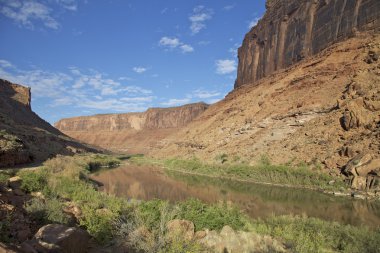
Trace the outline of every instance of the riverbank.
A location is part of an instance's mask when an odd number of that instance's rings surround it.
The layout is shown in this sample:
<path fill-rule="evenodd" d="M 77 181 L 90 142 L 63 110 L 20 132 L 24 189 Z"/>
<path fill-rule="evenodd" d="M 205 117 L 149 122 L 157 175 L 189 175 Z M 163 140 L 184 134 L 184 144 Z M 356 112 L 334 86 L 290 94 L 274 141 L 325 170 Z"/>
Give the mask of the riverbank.
<path fill-rule="evenodd" d="M 378 252 L 380 239 L 380 231 L 367 228 L 340 224 L 302 216 L 281 216 L 255 220 L 249 218 L 235 207 L 224 203 L 208 205 L 194 199 L 183 202 L 171 204 L 164 200 L 141 201 L 131 201 L 99 192 L 94 184 L 88 177 L 91 172 L 90 163 L 96 162 L 102 167 L 121 161 L 114 157 L 94 155 L 80 155 L 73 157 L 58 157 L 45 162 L 43 166 L 37 169 L 14 172 L 0 173 L 2 187 L 9 188 L 4 184 L 12 176 L 20 177 L 20 190 L 29 197 L 24 204 L 24 210 L 37 226 L 41 226 L 53 223 L 63 224 L 84 228 L 98 244 L 107 247 L 111 247 L 122 242 L 128 242 L 125 246 L 149 252 L 208 252 L 213 250 L 206 248 L 196 240 L 187 241 L 183 238 L 172 240 L 168 234 L 167 223 L 174 219 L 182 219 L 192 221 L 195 226 L 195 232 L 210 229 L 218 231 L 227 225 L 231 226 L 234 230 L 255 232 L 256 234 L 269 236 L 283 243 L 289 252 L 316 252 L 327 251 L 350 252 Z M 18 239 L 11 236 L 13 222 L 16 217 L 12 217 L 12 212 L 7 212 L 5 218 L 0 220 L 1 235 L 0 240 L 8 244 L 14 244 L 21 243 Z M 145 231 L 142 237 L 133 237 L 137 232 Z"/>

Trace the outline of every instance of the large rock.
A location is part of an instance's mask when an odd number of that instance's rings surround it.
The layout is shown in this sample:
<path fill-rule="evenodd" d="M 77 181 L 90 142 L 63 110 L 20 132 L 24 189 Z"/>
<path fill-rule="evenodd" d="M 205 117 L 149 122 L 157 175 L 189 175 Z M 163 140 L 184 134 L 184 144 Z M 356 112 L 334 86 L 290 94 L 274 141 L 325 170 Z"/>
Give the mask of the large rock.
<path fill-rule="evenodd" d="M 344 40 L 356 34 L 357 31 L 380 30 L 380 1 L 376 0 L 363 0 L 359 1 L 349 0 L 307 0 L 303 1 L 295 0 L 268 0 L 266 5 L 267 9 L 266 14 L 258 23 L 245 37 L 244 41 L 238 53 L 239 57 L 238 75 L 235 84 L 235 88 L 239 87 L 246 84 L 252 84 L 278 70 L 291 66 L 306 57 L 314 55 L 336 42 Z"/>
<path fill-rule="evenodd" d="M 353 128 L 357 128 L 363 126 L 370 126 L 373 120 L 369 113 L 364 107 L 364 103 L 362 99 L 356 99 L 358 100 L 353 100 L 349 102 L 341 120 L 342 127 L 347 131 Z"/>
<path fill-rule="evenodd" d="M 380 159 L 373 159 L 370 154 L 359 154 L 349 161 L 346 165 L 343 172 L 347 175 L 351 177 L 351 188 L 358 190 L 368 190 L 374 188 L 379 180 L 380 174 Z"/>
<path fill-rule="evenodd" d="M 203 238 L 198 241 L 209 247 L 214 249 L 216 253 L 235 252 L 243 253 L 260 252 L 286 252 L 284 246 L 279 242 L 272 238 L 268 236 L 261 236 L 255 233 L 251 232 L 235 231 L 229 226 L 224 226 L 220 233 L 213 231 L 205 230 L 206 234 Z"/>
<path fill-rule="evenodd" d="M 41 227 L 35 235 L 33 240 L 29 244 L 33 246 L 38 251 L 46 252 L 67 253 L 79 253 L 87 251 L 88 243 L 90 238 L 89 234 L 85 231 L 81 229 L 73 227 L 68 227 L 63 225 L 55 224 L 52 224 Z"/>

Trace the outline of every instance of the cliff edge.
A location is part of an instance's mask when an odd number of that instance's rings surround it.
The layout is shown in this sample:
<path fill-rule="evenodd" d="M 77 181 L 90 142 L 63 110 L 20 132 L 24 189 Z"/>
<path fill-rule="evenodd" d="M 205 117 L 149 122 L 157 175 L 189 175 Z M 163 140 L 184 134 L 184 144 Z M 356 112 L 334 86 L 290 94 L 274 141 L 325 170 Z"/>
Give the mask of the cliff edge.
<path fill-rule="evenodd" d="M 268 76 L 277 71 L 288 67 L 308 57 L 315 55 L 335 43 L 341 41 L 343 41 L 353 36 L 358 32 L 367 31 L 378 32 L 380 29 L 380 0 L 307 0 L 303 1 L 295 0 L 266 0 L 267 11 L 263 17 L 251 31 L 246 34 L 243 43 L 238 52 L 239 61 L 237 78 L 235 84 L 235 88 L 248 84 L 253 84 L 264 77 Z"/>
<path fill-rule="evenodd" d="M 95 149 L 76 142 L 63 134 L 58 130 L 42 119 L 31 110 L 31 89 L 17 84 L 12 83 L 6 80 L 0 79 L 0 167 L 6 167 L 20 164 L 43 161 L 58 154 L 69 155 L 79 152 L 96 151 Z"/>

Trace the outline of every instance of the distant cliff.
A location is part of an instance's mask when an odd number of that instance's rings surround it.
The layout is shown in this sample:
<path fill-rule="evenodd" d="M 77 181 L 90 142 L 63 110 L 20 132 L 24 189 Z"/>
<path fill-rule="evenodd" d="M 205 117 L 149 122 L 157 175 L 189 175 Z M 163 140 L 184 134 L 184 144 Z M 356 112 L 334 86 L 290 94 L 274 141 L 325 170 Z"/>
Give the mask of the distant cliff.
<path fill-rule="evenodd" d="M 65 136 L 59 131 L 41 118 L 31 110 L 31 89 L 17 84 L 12 83 L 6 80 L 0 79 L 0 167 L 7 167 L 25 163 L 42 161 L 59 154 L 68 155 L 84 151 L 96 151 L 84 145 L 80 144 Z"/>
<path fill-rule="evenodd" d="M 196 103 L 178 107 L 166 108 L 151 108 L 144 112 L 140 113 L 110 114 L 99 115 L 78 117 L 63 119 L 56 123 L 55 127 L 70 136 L 84 142 L 99 146 L 100 147 L 117 151 L 136 153 L 145 153 L 150 147 L 154 146 L 165 137 L 175 132 L 188 124 L 194 120 L 207 109 L 209 105 L 202 103 Z"/>
<path fill-rule="evenodd" d="M 190 104 L 178 107 L 166 108 L 152 108 L 142 113 L 109 114 L 86 116 L 63 119 L 54 124 L 56 128 L 62 131 L 98 131 L 102 130 L 107 131 L 116 131 L 128 129 L 140 130 L 145 129 L 151 129 L 174 128 L 182 127 L 186 125 L 208 108 L 208 105 L 204 103 L 197 103 L 193 104 Z"/>
<path fill-rule="evenodd" d="M 267 10 L 265 15 L 253 29 L 245 36 L 243 43 L 238 52 L 239 61 L 237 78 L 235 84 L 235 88 L 239 87 L 246 84 L 252 84 L 276 71 L 290 66 L 306 57 L 314 55 L 334 43 L 351 37 L 358 31 L 380 31 L 380 0 L 267 0 L 266 3 Z"/>

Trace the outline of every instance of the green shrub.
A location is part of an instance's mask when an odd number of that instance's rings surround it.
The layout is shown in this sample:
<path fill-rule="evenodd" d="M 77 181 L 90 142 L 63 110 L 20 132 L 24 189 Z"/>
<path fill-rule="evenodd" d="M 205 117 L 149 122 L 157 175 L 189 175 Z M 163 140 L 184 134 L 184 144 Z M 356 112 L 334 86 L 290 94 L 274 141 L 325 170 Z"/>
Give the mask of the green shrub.
<path fill-rule="evenodd" d="M 283 240 L 292 247 L 292 251 L 301 253 L 316 252 L 345 252 L 349 253 L 370 252 L 380 252 L 380 230 L 373 231 L 365 227 L 356 227 L 348 225 L 344 225 L 334 222 L 330 222 L 314 218 L 295 216 L 276 216 L 263 220 L 257 220 L 253 222 L 253 226 L 256 231 L 262 234 L 266 234 Z"/>
<path fill-rule="evenodd" d="M 43 200 L 38 198 L 34 198 L 26 203 L 25 207 L 26 211 L 30 214 L 32 218 L 40 224 L 49 224 L 51 223 L 66 224 L 69 222 L 69 218 L 67 214 L 63 210 L 63 205 L 60 200 L 56 199 L 49 199 Z"/>
<path fill-rule="evenodd" d="M 89 234 L 95 238 L 99 243 L 104 244 L 109 243 L 113 237 L 114 233 L 114 227 L 113 225 L 117 215 L 111 211 L 107 209 L 94 209 L 88 206 L 84 206 L 82 210 L 82 216 L 80 220 L 80 225 L 85 227 Z"/>
<path fill-rule="evenodd" d="M 226 203 L 220 204 L 215 204 L 209 205 L 204 203 L 199 200 L 195 199 L 190 199 L 186 201 L 179 203 L 179 211 L 178 215 L 180 219 L 185 219 L 193 222 L 197 231 L 205 229 L 220 230 L 226 225 L 228 225 L 237 230 L 241 230 L 245 228 L 246 223 L 247 219 L 237 208 L 228 206 Z"/>
<path fill-rule="evenodd" d="M 41 170 L 29 171 L 23 171 L 19 173 L 19 175 L 22 179 L 21 189 L 27 192 L 31 192 L 42 191 L 46 185 L 47 183 L 47 171 L 45 170 L 39 169 Z"/>
<path fill-rule="evenodd" d="M 167 201 L 159 200 L 160 199 L 156 199 L 154 200 L 146 201 L 139 204 L 136 211 L 137 213 L 138 218 L 141 219 L 142 223 L 150 230 L 154 230 L 159 228 L 161 219 L 162 211 L 162 209 L 167 208 L 169 204 Z"/>

